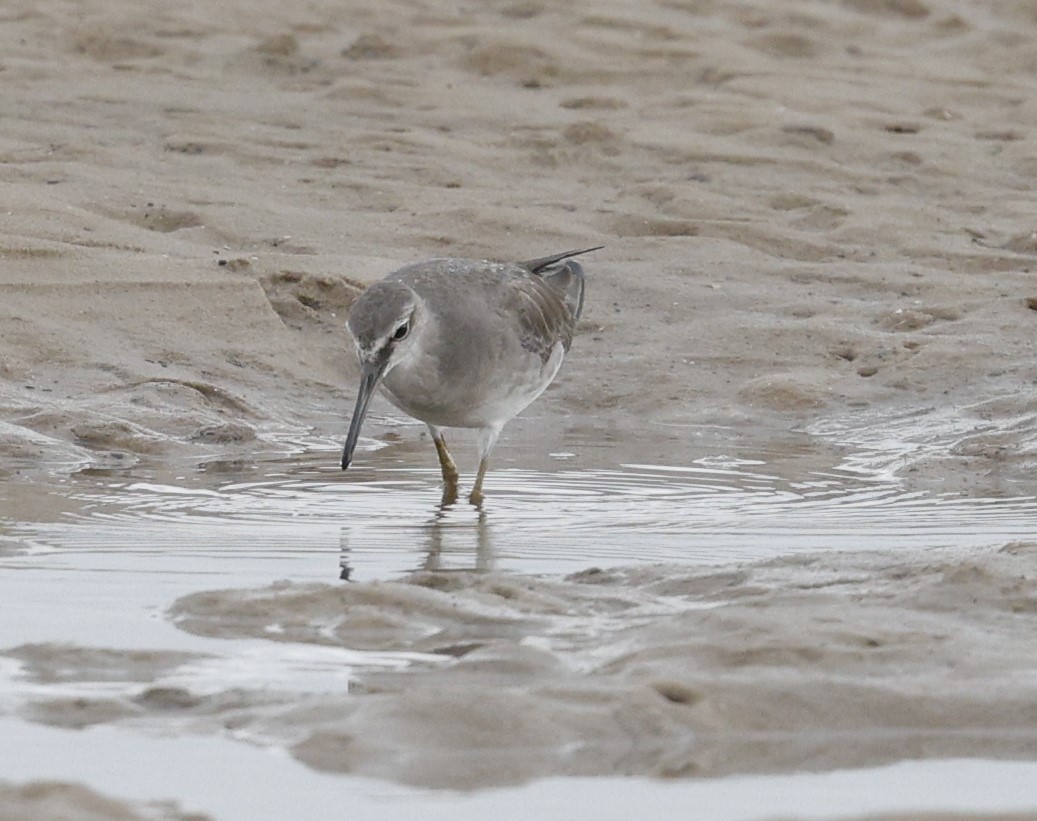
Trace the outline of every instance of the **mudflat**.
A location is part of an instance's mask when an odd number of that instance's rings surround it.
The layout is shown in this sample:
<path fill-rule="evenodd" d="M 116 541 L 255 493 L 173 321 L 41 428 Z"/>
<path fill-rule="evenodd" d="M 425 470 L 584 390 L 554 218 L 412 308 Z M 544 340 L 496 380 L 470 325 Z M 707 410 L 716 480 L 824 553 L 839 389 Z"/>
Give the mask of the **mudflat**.
<path fill-rule="evenodd" d="M 344 319 L 364 285 L 409 262 L 442 255 L 517 260 L 590 245 L 585 316 L 558 380 L 528 412 L 544 432 L 529 458 L 597 439 L 594 463 L 679 463 L 691 452 L 770 452 L 794 474 L 800 449 L 889 454 L 885 466 L 910 491 L 996 498 L 1037 496 L 1037 240 L 1032 213 L 1037 167 L 1037 11 L 1003 0 L 690 1 L 577 0 L 563 5 L 527 0 L 450 5 L 420 2 L 152 2 L 11 0 L 0 11 L 0 512 L 7 523 L 34 519 L 57 484 L 97 470 L 127 475 L 159 465 L 236 465 L 343 437 L 357 377 Z M 271 623 L 300 643 L 433 654 L 453 661 L 360 675 L 351 691 L 300 705 L 253 688 L 237 703 L 187 691 L 97 701 L 88 721 L 162 727 L 170 698 L 206 733 L 234 721 L 313 767 L 436 787 L 507 785 L 550 774 L 698 776 L 850 767 L 924 756 L 1032 757 L 1037 695 L 1032 676 L 1036 541 L 1011 539 L 966 556 L 948 551 L 797 556 L 693 570 L 676 563 L 543 576 L 501 573 L 425 574 L 347 585 L 292 582 L 237 591 L 217 583 L 161 604 L 172 624 L 209 638 L 271 638 Z M 33 681 L 47 663 L 93 676 L 98 655 L 139 688 L 156 687 L 187 658 L 130 657 L 70 628 L 68 643 L 0 648 Z M 382 403 L 364 433 L 391 445 L 420 437 Z M 60 727 L 83 720 L 83 708 L 37 698 L 18 713 Z M 0 802 L 66 799 L 60 788 L 4 787 Z M 434 467 L 428 442 L 409 452 Z"/>

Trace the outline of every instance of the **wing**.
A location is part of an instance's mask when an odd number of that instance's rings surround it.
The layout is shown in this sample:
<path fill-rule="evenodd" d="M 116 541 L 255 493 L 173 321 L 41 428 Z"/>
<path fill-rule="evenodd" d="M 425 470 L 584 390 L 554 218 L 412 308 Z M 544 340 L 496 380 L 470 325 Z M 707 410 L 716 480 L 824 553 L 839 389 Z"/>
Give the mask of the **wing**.
<path fill-rule="evenodd" d="M 554 290 L 562 295 L 571 314 L 576 320 L 581 316 L 584 302 L 584 275 L 582 267 L 570 257 L 601 249 L 604 245 L 591 248 L 564 252 L 559 254 L 527 261 L 519 264 L 531 272 L 540 276 L 551 285 Z"/>
<path fill-rule="evenodd" d="M 559 341 L 563 344 L 565 351 L 569 350 L 575 330 L 575 317 L 563 295 L 552 287 L 546 279 L 534 274 L 525 274 L 512 280 L 507 290 L 509 305 L 506 310 L 518 319 L 519 336 L 522 347 L 537 355 L 546 363 Z"/>

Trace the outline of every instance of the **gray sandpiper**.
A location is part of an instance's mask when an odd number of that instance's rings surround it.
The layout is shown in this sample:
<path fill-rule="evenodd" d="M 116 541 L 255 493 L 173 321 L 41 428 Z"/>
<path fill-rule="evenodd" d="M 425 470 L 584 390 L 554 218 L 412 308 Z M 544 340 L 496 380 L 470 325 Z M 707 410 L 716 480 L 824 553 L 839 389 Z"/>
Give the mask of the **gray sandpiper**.
<path fill-rule="evenodd" d="M 347 325 L 355 344 L 361 371 L 360 385 L 341 464 L 344 470 L 350 465 L 371 395 L 379 388 L 394 406 L 427 425 L 437 450 L 443 477 L 442 507 L 457 500 L 458 470 L 448 451 L 442 429 L 448 427 L 477 429 L 480 458 L 477 477 L 468 501 L 480 508 L 484 498 L 482 488 L 489 456 L 504 425 L 536 399 L 554 379 L 571 344 L 584 299 L 584 275 L 581 265 L 570 258 L 604 247 L 600 246 L 514 263 L 454 258 L 435 259 L 402 267 L 367 289 L 353 305 Z"/>

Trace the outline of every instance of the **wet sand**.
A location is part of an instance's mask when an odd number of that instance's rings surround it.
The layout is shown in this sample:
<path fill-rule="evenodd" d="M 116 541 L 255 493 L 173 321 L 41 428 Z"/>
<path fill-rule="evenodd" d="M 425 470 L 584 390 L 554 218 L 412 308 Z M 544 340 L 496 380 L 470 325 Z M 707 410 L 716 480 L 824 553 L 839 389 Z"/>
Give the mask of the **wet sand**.
<path fill-rule="evenodd" d="M 706 454 L 766 454 L 790 478 L 819 462 L 893 477 L 906 492 L 1033 498 L 1037 493 L 1036 245 L 1031 194 L 1037 171 L 1037 15 L 1023 3 L 898 0 L 699 2 L 496 2 L 454 7 L 419 2 L 158 4 L 13 0 L 0 13 L 0 440 L 1 524 L 42 520 L 54 499 L 88 474 L 133 480 L 161 470 L 251 476 L 260 460 L 341 440 L 357 376 L 343 322 L 363 285 L 414 259 L 446 255 L 519 259 L 585 245 L 607 246 L 587 258 L 588 298 L 580 333 L 556 384 L 505 434 L 501 464 L 541 467 L 564 451 L 579 465 L 686 465 Z M 97 674 L 132 683 L 132 692 L 78 701 L 36 697 L 9 710 L 52 726 L 120 725 L 217 734 L 229 725 L 316 768 L 442 788 L 515 784 L 554 773 L 691 777 L 856 767 L 915 757 L 1034 758 L 1037 699 L 1032 680 L 1035 542 L 1022 538 L 965 554 L 908 548 L 875 555 L 814 553 L 733 564 L 585 569 L 572 575 L 425 573 L 351 585 L 288 582 L 236 590 L 219 578 L 161 603 L 165 618 L 192 634 L 419 653 L 408 669 L 357 674 L 349 692 L 309 700 L 253 686 L 231 695 L 167 686 L 172 671 L 195 662 L 158 646 L 142 657 L 70 628 L 66 644 L 20 642 L 0 649 L 25 682 L 95 682 Z M 434 467 L 433 448 L 382 402 L 369 420 L 360 457 L 372 471 L 393 455 Z M 0 557 L 14 569 L 28 548 L 4 537 Z M 461 437 L 462 471 L 471 468 L 473 446 Z M 7 789 L 0 808 L 25 799 Z"/>
<path fill-rule="evenodd" d="M 1030 674 L 1037 647 L 1030 623 L 1037 606 L 1027 575 L 1037 555 L 1037 542 L 1019 542 L 966 557 L 955 551 L 906 551 L 893 562 L 886 552 L 815 554 L 725 568 L 666 565 L 584 571 L 562 579 L 495 572 L 416 573 L 399 580 L 336 585 L 282 581 L 263 589 L 206 590 L 179 598 L 168 615 L 181 630 L 210 639 L 255 640 L 393 654 L 398 663 L 352 669 L 346 687 L 302 694 L 286 680 L 241 676 L 220 680 L 250 662 L 244 656 L 222 668 L 213 656 L 169 651 L 130 652 L 53 643 L 23 645 L 4 652 L 20 663 L 23 680 L 41 686 L 23 714 L 54 727 L 80 728 L 115 722 L 152 732 L 175 727 L 191 733 L 222 733 L 286 747 L 301 761 L 320 770 L 386 778 L 421 787 L 462 789 L 514 785 L 557 775 L 645 775 L 668 778 L 860 768 L 908 758 L 1032 758 L 1037 732 L 1029 721 L 1037 696 Z M 44 696 L 44 686 L 111 682 L 112 697 Z"/>
<path fill-rule="evenodd" d="M 271 709 L 269 705 L 237 713 L 238 726 L 259 723 L 258 734 L 293 740 L 304 726 L 312 729 L 292 747 L 295 756 L 317 768 L 394 778 L 418 785 L 457 788 L 510 784 L 553 775 L 623 774 L 674 777 L 861 767 L 909 757 L 1033 757 L 1037 729 L 1020 720 L 1037 704 L 1037 688 L 1025 683 L 1037 648 L 1029 626 L 1037 603 L 1024 578 L 1037 556 L 1037 541 L 970 558 L 929 553 L 889 565 L 887 555 L 811 556 L 707 573 L 664 564 L 630 571 L 587 571 L 559 581 L 490 574 L 418 574 L 402 582 L 349 586 L 279 585 L 272 589 L 194 594 L 177 602 L 172 615 L 181 628 L 208 636 L 247 637 L 429 653 L 441 659 L 400 672 L 362 674 L 346 696 Z M 936 694 L 932 675 L 947 670 Z"/>
<path fill-rule="evenodd" d="M 72 818 L 81 821 L 143 821 L 147 819 L 166 821 L 204 821 L 202 816 L 180 813 L 174 807 L 154 805 L 136 808 L 126 803 L 112 800 L 82 786 L 49 782 L 33 782 L 16 786 L 0 783 L 0 821 L 23 821 L 30 818 L 34 821 L 67 821 Z"/>
<path fill-rule="evenodd" d="M 341 326 L 355 287 L 415 259 L 444 254 L 514 258 L 594 242 L 608 247 L 588 261 L 591 285 L 582 334 L 557 385 L 538 405 L 568 422 L 644 438 L 644 426 L 722 426 L 755 441 L 840 414 L 879 419 L 907 407 L 924 419 L 950 406 L 970 427 L 919 468 L 933 480 L 983 486 L 1013 481 L 1032 492 L 1035 289 L 1030 193 L 1033 172 L 1032 16 L 1014 3 L 855 2 L 840 4 L 626 4 L 616 1 L 553 8 L 533 2 L 443 12 L 417 5 L 312 4 L 304 11 L 253 5 L 92 3 L 71 16 L 47 3 L 14 3 L 3 12 L 4 98 L 2 269 L 4 451 L 33 465 L 257 448 L 292 424 L 339 438 L 351 396 L 353 367 Z"/>

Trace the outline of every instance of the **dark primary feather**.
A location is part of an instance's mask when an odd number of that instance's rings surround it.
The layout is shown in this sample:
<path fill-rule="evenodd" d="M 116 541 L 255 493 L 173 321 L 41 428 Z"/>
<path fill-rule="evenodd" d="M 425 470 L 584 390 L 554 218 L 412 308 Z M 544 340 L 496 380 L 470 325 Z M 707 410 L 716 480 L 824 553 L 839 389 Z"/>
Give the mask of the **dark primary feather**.
<path fill-rule="evenodd" d="M 597 246 L 590 248 L 569 251 L 520 263 L 518 264 L 547 281 L 557 293 L 561 294 L 568 309 L 575 320 L 581 317 L 584 301 L 584 276 L 582 266 L 569 258 L 600 249 L 605 246 Z M 556 264 L 568 260 L 560 265 Z M 568 342 L 565 349 L 569 348 Z"/>
<path fill-rule="evenodd" d="M 602 249 L 605 246 L 598 246 L 579 250 L 572 250 L 549 256 L 518 263 L 520 266 L 525 268 L 531 272 L 537 274 L 541 273 L 544 269 L 553 264 L 569 258 Z"/>

